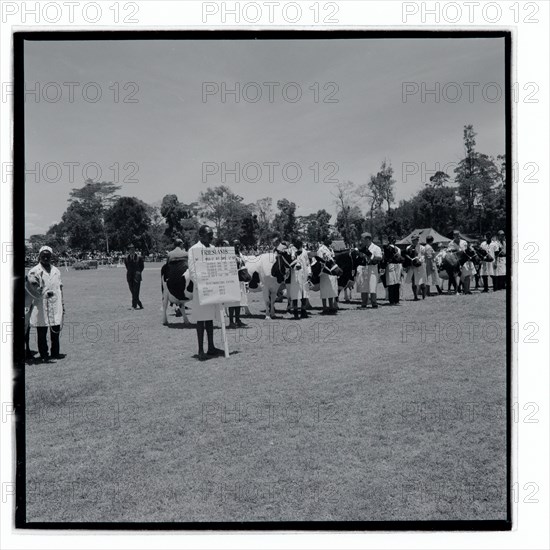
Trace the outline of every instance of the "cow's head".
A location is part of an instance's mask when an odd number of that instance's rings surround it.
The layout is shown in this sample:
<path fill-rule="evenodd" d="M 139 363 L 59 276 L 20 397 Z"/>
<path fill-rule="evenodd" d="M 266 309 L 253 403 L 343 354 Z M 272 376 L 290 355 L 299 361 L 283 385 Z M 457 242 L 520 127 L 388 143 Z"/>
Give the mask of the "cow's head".
<path fill-rule="evenodd" d="M 44 288 L 44 284 L 42 279 L 37 273 L 33 272 L 29 272 L 25 277 L 25 288 L 27 292 L 31 295 L 33 299 L 37 299 L 41 297 L 43 293 Z"/>
<path fill-rule="evenodd" d="M 290 273 L 290 266 L 292 259 L 290 252 L 287 249 L 277 252 L 275 262 L 272 267 L 271 275 L 276 278 L 278 283 L 284 283 Z"/>
<path fill-rule="evenodd" d="M 249 272 L 246 266 L 244 261 L 241 260 L 237 262 L 238 274 L 239 281 L 242 282 L 248 283 L 251 281 L 252 277 Z"/>

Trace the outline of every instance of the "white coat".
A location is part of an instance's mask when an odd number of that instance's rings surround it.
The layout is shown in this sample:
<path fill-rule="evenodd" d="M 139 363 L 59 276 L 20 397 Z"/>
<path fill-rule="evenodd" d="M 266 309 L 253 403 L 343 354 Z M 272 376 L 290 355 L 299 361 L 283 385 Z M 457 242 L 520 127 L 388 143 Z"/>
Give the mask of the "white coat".
<path fill-rule="evenodd" d="M 379 280 L 378 263 L 374 264 L 369 264 L 365 266 L 358 266 L 356 280 L 356 291 L 362 293 L 376 293 Z M 371 243 L 368 250 L 372 255 L 370 259 L 381 261 L 383 257 L 381 248 L 373 243 Z"/>
<path fill-rule="evenodd" d="M 338 286 L 337 277 L 322 271 L 320 275 L 320 295 L 321 299 L 334 298 L 338 296 Z M 333 259 L 334 259 L 334 251 L 325 245 L 321 245 L 317 252 L 317 256 L 323 260 L 327 261 Z"/>
<path fill-rule="evenodd" d="M 49 274 L 40 263 L 28 271 L 33 273 L 42 280 L 42 286 L 43 290 L 42 299 L 35 300 L 35 306 L 32 311 L 30 319 L 31 326 L 38 327 L 58 326 L 62 324 L 63 314 L 62 291 L 62 283 L 59 269 L 52 265 Z"/>
<path fill-rule="evenodd" d="M 292 251 L 291 274 L 290 283 L 288 288 L 290 300 L 299 300 L 309 298 L 309 291 L 308 278 L 311 273 L 311 268 L 308 253 L 305 249 L 299 255 L 295 249 Z"/>

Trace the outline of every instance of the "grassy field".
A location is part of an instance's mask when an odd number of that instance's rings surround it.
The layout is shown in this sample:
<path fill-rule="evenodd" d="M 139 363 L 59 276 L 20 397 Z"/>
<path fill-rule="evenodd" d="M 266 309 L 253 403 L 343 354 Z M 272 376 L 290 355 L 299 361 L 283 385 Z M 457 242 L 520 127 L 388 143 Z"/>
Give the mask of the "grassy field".
<path fill-rule="evenodd" d="M 403 520 L 506 519 L 506 383 L 505 293 L 440 296 L 413 303 L 409 286 L 399 307 L 358 310 L 356 303 L 343 304 L 337 317 L 318 316 L 320 301 L 314 293 L 312 318 L 296 322 L 288 317 L 268 322 L 260 318 L 260 295 L 250 295 L 254 318 L 245 319 L 250 328 L 228 332 L 231 357 L 196 361 L 196 330 L 185 328 L 170 310 L 170 327 L 161 326 L 160 266 L 149 266 L 144 273 L 141 295 L 145 310 L 132 310 L 124 269 L 62 272 L 67 313 L 60 346 L 67 357 L 52 364 L 29 364 L 26 375 L 27 521 L 154 521 Z M 217 345 L 221 346 L 221 330 L 215 330 Z"/>

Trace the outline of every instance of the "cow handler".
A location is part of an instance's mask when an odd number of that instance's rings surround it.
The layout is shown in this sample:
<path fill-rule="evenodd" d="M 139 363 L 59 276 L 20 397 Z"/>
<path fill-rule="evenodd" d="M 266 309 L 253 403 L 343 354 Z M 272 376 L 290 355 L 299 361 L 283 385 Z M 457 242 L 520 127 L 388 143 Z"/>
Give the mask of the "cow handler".
<path fill-rule="evenodd" d="M 211 357 L 224 355 L 224 351 L 215 347 L 213 335 L 213 322 L 217 315 L 217 305 L 200 305 L 197 281 L 197 273 L 192 250 L 196 249 L 209 248 L 213 239 L 213 230 L 207 225 L 202 225 L 199 229 L 198 233 L 199 241 L 189 249 L 189 272 L 191 280 L 194 284 L 194 288 L 193 297 L 191 303 L 191 320 L 196 323 L 196 327 L 198 344 L 198 360 L 203 361 Z M 206 354 L 204 351 L 204 334 L 205 330 L 207 334 L 208 348 Z"/>
<path fill-rule="evenodd" d="M 50 363 L 52 359 L 62 359 L 66 356 L 60 353 L 60 347 L 59 342 L 64 309 L 61 277 L 59 269 L 51 265 L 52 247 L 44 246 L 39 249 L 39 263 L 28 272 L 33 273 L 44 282 L 42 298 L 35 302 L 35 306 L 31 314 L 30 325 L 37 328 L 38 346 L 41 362 Z M 51 346 L 51 355 L 49 355 L 47 337 L 49 327 Z"/>

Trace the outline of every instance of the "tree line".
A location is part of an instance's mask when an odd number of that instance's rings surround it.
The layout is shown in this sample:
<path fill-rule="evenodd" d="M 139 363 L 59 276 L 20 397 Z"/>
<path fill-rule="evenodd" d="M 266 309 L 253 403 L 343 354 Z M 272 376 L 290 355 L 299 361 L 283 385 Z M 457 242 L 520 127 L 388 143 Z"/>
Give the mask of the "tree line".
<path fill-rule="evenodd" d="M 341 181 L 334 186 L 330 196 L 337 213 L 335 223 L 331 224 L 331 215 L 325 208 L 306 216 L 296 215 L 297 205 L 285 197 L 275 201 L 269 196 L 248 204 L 227 186 L 208 187 L 195 202 L 184 203 L 174 194 L 165 195 L 160 206 L 149 205 L 137 198 L 117 195 L 120 188 L 111 182 L 86 180 L 83 187 L 73 189 L 69 195 L 68 206 L 60 222 L 50 227 L 45 235 L 31 235 L 30 244 L 33 249 L 45 244 L 53 246 L 60 255 L 70 251 L 111 253 L 124 250 L 132 243 L 146 254 L 161 253 L 169 249 L 174 238 L 179 236 L 187 247 L 195 242 L 200 223 L 209 223 L 214 227 L 217 238 L 229 241 L 239 239 L 244 247 L 252 248 L 269 244 L 275 235 L 287 240 L 297 236 L 310 243 L 319 243 L 327 236 L 343 240 L 349 247 L 357 244 L 363 231 L 370 231 L 380 243 L 391 234 L 401 238 L 416 228 L 432 227 L 446 236 L 456 228 L 467 234 L 481 235 L 487 230 L 503 229 L 506 225 L 506 160 L 504 154 L 494 158 L 477 151 L 473 125 L 466 125 L 463 130 L 464 156 L 455 169 L 454 177 L 438 170 L 412 198 L 395 203 L 394 192 L 396 183 L 391 162 L 384 160 L 376 174 L 371 175 L 367 183 L 357 184 L 350 181 Z"/>

